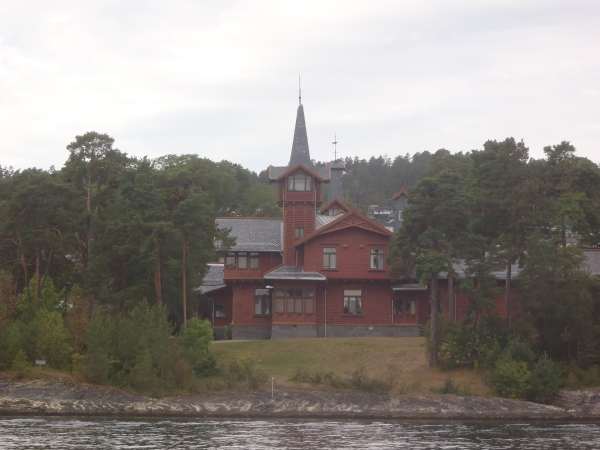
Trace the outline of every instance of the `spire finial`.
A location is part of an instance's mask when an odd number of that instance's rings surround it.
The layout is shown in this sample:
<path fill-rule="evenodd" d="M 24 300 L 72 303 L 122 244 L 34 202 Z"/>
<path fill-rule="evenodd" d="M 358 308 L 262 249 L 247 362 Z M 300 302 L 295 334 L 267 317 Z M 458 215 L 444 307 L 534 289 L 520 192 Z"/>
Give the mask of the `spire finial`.
<path fill-rule="evenodd" d="M 302 104 L 301 101 L 301 79 L 299 74 L 299 102 L 300 106 Z"/>
<path fill-rule="evenodd" d="M 337 137 L 335 132 L 334 137 L 334 142 L 331 143 L 334 145 L 334 161 L 337 161 Z"/>

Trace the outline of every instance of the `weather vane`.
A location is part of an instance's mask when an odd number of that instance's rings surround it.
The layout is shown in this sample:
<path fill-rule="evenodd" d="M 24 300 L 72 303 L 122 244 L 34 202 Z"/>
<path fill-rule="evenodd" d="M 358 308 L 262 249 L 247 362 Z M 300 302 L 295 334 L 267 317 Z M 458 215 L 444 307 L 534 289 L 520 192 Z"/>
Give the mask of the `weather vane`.
<path fill-rule="evenodd" d="M 334 142 L 331 143 L 334 145 L 334 161 L 338 160 L 337 159 L 337 138 L 335 133 L 334 136 Z"/>

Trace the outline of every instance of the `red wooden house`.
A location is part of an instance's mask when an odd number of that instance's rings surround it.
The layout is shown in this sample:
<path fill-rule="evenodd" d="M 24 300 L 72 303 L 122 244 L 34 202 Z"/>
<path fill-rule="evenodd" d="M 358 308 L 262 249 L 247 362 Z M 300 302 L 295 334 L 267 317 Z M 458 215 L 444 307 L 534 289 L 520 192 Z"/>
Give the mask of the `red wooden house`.
<path fill-rule="evenodd" d="M 269 167 L 269 175 L 278 192 L 278 205 L 283 208 L 283 218 L 218 218 L 217 227 L 230 230 L 237 243 L 223 254 L 223 263 L 211 264 L 199 290 L 214 302 L 214 325 L 217 338 L 224 338 L 224 327 L 231 324 L 233 339 L 272 339 L 306 337 L 379 336 L 418 336 L 430 316 L 429 292 L 426 286 L 391 280 L 386 262 L 388 244 L 393 232 L 359 212 L 349 209 L 337 198 L 332 198 L 322 207 L 323 184 L 341 182 L 342 163 L 331 163 L 323 167 L 313 167 L 310 160 L 303 107 L 299 105 L 290 165 L 282 167 Z M 406 206 L 407 194 L 402 188 L 395 196 L 394 230 L 402 224 L 401 210 Z M 455 320 L 461 320 L 466 314 L 468 302 L 466 294 L 457 291 L 455 299 Z M 448 314 L 449 306 L 445 282 L 442 278 L 439 283 L 441 314 Z M 504 295 L 498 295 L 496 311 L 504 315 Z M 340 185 L 330 187 L 329 192 L 342 192 Z M 502 285 L 505 272 L 499 272 L 495 274 Z M 465 269 L 458 263 L 455 268 L 459 276 Z M 593 260 L 600 259 L 599 253 L 591 255 Z M 512 274 L 518 274 L 518 267 L 512 267 Z"/>

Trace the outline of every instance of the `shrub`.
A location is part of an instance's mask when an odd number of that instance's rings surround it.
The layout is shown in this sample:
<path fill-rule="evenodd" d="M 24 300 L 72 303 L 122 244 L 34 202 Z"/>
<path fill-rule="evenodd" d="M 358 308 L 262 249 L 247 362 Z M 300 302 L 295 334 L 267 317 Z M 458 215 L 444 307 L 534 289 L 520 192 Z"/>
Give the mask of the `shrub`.
<path fill-rule="evenodd" d="M 181 339 L 184 355 L 195 375 L 201 377 L 210 375 L 214 373 L 216 369 L 216 362 L 213 355 L 209 353 L 209 345 L 213 338 L 213 332 L 211 323 L 207 320 L 202 320 L 195 317 L 188 322 L 188 328 L 181 333 Z"/>
<path fill-rule="evenodd" d="M 36 342 L 35 355 L 41 359 L 45 359 L 50 367 L 60 369 L 67 369 L 71 367 L 73 350 L 69 343 L 69 337 L 64 325 L 64 321 L 60 313 L 53 311 L 40 310 L 36 315 L 30 325 L 36 336 Z"/>
<path fill-rule="evenodd" d="M 439 351 L 439 360 L 443 369 L 446 369 L 470 365 L 471 359 L 470 347 L 472 330 L 468 327 L 466 322 L 462 322 L 461 324 L 453 326 L 448 326 L 440 340 Z"/>
<path fill-rule="evenodd" d="M 564 384 L 556 365 L 545 352 L 539 359 L 531 375 L 531 388 L 529 394 L 529 399 L 537 402 L 548 403 L 556 391 Z"/>
<path fill-rule="evenodd" d="M 20 349 L 17 353 L 12 363 L 11 370 L 16 373 L 17 379 L 23 378 L 26 374 L 30 372 L 31 368 L 31 363 L 28 361 L 27 356 L 24 350 Z"/>
<path fill-rule="evenodd" d="M 339 375 L 332 371 L 327 371 L 323 376 L 324 381 L 332 387 L 335 388 L 345 388 L 348 386 L 348 382 L 340 377 Z"/>
<path fill-rule="evenodd" d="M 244 381 L 247 383 L 247 387 L 254 390 L 259 389 L 261 385 L 267 381 L 267 375 L 259 370 L 261 361 L 253 356 L 241 356 L 237 358 L 236 364 L 232 366 L 233 371 L 237 372 L 239 382 L 240 381 Z"/>
<path fill-rule="evenodd" d="M 491 375 L 491 382 L 492 386 L 498 395 L 513 399 L 521 399 L 525 398 L 530 386 L 531 373 L 527 367 L 526 362 L 510 360 L 508 361 L 502 361 L 498 362 Z"/>

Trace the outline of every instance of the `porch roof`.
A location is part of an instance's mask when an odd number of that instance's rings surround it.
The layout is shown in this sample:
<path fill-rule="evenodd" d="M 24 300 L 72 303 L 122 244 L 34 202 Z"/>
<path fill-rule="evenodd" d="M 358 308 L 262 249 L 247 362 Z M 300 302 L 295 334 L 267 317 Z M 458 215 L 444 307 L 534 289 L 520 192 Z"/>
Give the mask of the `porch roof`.
<path fill-rule="evenodd" d="M 272 280 L 288 280 L 325 281 L 326 277 L 321 274 L 317 272 L 305 272 L 302 266 L 282 266 L 264 275 L 263 279 Z"/>
<path fill-rule="evenodd" d="M 427 286 L 426 285 L 416 284 L 410 284 L 404 283 L 396 282 L 392 284 L 392 290 L 395 291 L 423 291 L 427 290 Z"/>
<path fill-rule="evenodd" d="M 208 264 L 208 269 L 202 281 L 202 285 L 197 289 L 200 293 L 205 294 L 225 287 L 226 286 L 223 279 L 224 277 L 224 264 Z"/>

